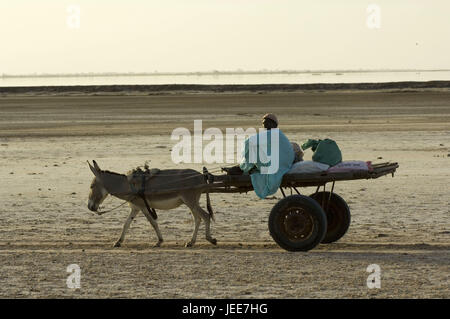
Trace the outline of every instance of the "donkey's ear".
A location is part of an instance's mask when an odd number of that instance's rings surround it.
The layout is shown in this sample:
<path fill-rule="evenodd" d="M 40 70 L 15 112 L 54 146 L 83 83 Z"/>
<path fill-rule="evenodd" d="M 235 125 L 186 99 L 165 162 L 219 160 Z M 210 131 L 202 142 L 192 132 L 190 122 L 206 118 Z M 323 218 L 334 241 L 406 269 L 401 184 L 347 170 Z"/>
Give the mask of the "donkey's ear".
<path fill-rule="evenodd" d="M 100 168 L 94 159 L 93 161 L 94 167 L 99 173 L 101 170 Z"/>
<path fill-rule="evenodd" d="M 88 162 L 89 167 L 93 174 L 97 177 L 99 176 L 100 170 L 98 170 L 94 167 Z M 95 166 L 95 161 L 94 164 Z"/>

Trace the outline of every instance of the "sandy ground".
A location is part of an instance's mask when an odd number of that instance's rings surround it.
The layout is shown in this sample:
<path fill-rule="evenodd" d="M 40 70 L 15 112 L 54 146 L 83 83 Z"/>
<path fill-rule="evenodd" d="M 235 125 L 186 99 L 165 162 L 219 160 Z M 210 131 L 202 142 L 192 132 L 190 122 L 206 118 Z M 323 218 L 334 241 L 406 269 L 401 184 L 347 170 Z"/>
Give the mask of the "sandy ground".
<path fill-rule="evenodd" d="M 208 298 L 449 298 L 450 250 L 449 188 L 450 166 L 450 91 L 439 92 L 305 93 L 241 93 L 134 96 L 4 96 L 0 98 L 0 284 L 0 297 L 27 298 L 59 297 Z M 340 145 L 345 160 L 397 161 L 401 165 L 394 177 L 337 183 L 335 191 L 350 204 L 352 223 L 348 232 L 340 241 L 329 245 L 320 245 L 307 253 L 289 253 L 278 247 L 270 237 L 267 224 L 270 209 L 281 197 L 281 193 L 262 201 L 253 194 L 212 194 L 212 203 L 217 215 L 211 231 L 219 243 L 216 247 L 206 242 L 202 224 L 196 246 L 190 249 L 182 246 L 190 237 L 193 225 L 186 206 L 159 212 L 159 223 L 165 242 L 161 248 L 151 248 L 157 240 L 152 228 L 141 214 L 135 219 L 122 248 L 111 248 L 118 237 L 129 210 L 127 205 L 100 217 L 88 210 L 86 204 L 92 175 L 85 160 L 96 159 L 102 168 L 123 173 L 151 159 L 150 166 L 162 168 L 187 167 L 201 170 L 202 164 L 172 164 L 170 150 L 175 142 L 170 140 L 171 131 L 177 127 L 193 128 L 193 119 L 202 119 L 204 127 L 258 127 L 261 115 L 270 110 L 279 116 L 282 129 L 291 140 L 301 142 L 309 138 L 331 137 Z M 72 290 L 66 286 L 68 264 L 78 264 L 81 269 L 81 289 Z M 368 289 L 366 267 L 377 263 L 381 269 L 381 289 Z M 105 202 L 106 209 L 122 203 L 109 197 Z M 303 194 L 313 193 L 314 189 L 305 187 Z M 205 164 L 212 170 L 222 165 Z"/>

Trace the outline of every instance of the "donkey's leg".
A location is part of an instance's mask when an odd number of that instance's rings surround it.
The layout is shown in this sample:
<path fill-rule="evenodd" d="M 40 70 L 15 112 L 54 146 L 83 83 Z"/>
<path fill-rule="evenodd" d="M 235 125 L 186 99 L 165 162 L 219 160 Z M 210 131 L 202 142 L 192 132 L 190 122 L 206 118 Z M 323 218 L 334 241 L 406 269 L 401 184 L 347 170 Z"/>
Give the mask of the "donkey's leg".
<path fill-rule="evenodd" d="M 211 237 L 210 230 L 210 214 L 203 209 L 199 204 L 199 200 L 201 193 L 197 196 L 193 196 L 193 194 L 187 194 L 183 196 L 183 200 L 185 204 L 189 207 L 194 217 L 195 221 L 195 226 L 193 236 L 190 243 L 186 246 L 191 246 L 195 243 L 198 229 L 201 219 L 203 219 L 205 223 L 205 231 L 206 239 L 213 244 L 217 244 L 217 240 Z"/>
<path fill-rule="evenodd" d="M 210 219 L 211 217 L 209 213 L 207 212 L 202 208 L 201 208 L 199 204 L 196 204 L 193 208 L 201 217 L 204 220 L 205 224 L 205 236 L 206 240 L 207 240 L 214 245 L 218 244 L 216 239 L 211 237 L 210 226 Z"/>
<path fill-rule="evenodd" d="M 131 223 L 136 216 L 139 211 L 139 210 L 137 207 L 133 206 L 131 206 L 131 211 L 123 227 L 123 229 L 120 237 L 114 245 L 114 247 L 120 247 L 125 238 L 126 232 L 127 232 L 129 228 Z"/>
<path fill-rule="evenodd" d="M 201 221 L 201 217 L 200 216 L 199 217 L 197 212 L 195 212 L 191 209 L 192 214 L 194 218 L 194 229 L 191 240 L 185 244 L 185 247 L 191 247 L 195 244 L 198 232 L 199 226 Z"/>
<path fill-rule="evenodd" d="M 152 217 L 145 206 L 140 208 L 143 213 L 147 219 L 153 227 L 156 233 L 158 238 L 158 242 L 153 246 L 155 247 L 160 247 L 163 240 L 161 233 L 159 229 L 158 224 Z"/>

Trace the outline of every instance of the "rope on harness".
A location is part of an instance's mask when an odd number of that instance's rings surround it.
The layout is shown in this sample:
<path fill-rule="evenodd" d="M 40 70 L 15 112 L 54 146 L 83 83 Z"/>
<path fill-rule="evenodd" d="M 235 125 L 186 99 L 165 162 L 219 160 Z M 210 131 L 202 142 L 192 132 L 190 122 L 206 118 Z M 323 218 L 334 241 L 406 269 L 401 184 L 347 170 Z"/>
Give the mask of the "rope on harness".
<path fill-rule="evenodd" d="M 136 192 L 139 197 L 143 200 L 148 212 L 152 217 L 152 218 L 156 220 L 157 219 L 157 215 L 155 210 L 149 206 L 148 202 L 146 198 L 145 193 L 146 178 L 145 174 L 142 174 L 141 177 L 141 188 Z M 134 191 L 132 183 L 129 184 Z"/>
<path fill-rule="evenodd" d="M 158 185 L 158 187 L 165 187 L 173 185 L 177 186 L 180 182 L 189 180 L 195 178 L 200 178 L 198 177 L 204 175 L 204 172 L 203 174 L 196 171 L 196 172 L 181 174 L 179 175 L 186 175 L 189 177 L 184 177 L 176 180 L 163 183 Z M 156 176 L 159 177 L 168 176 L 173 177 L 174 175 L 161 173 L 157 173 Z M 131 182 L 130 185 L 134 193 L 138 194 L 140 190 L 135 190 Z M 214 172 L 218 172 L 222 169 L 218 168 L 211 171 Z M 140 189 L 145 189 L 145 184 L 142 188 Z M 133 175 L 136 176 L 140 176 L 138 175 Z M 209 174 L 212 172 L 207 173 Z"/>
<path fill-rule="evenodd" d="M 128 201 L 126 201 L 124 202 L 118 206 L 112 209 L 104 211 L 97 211 L 97 214 L 101 215 L 112 211 L 118 208 L 119 208 L 124 205 L 128 203 Z"/>

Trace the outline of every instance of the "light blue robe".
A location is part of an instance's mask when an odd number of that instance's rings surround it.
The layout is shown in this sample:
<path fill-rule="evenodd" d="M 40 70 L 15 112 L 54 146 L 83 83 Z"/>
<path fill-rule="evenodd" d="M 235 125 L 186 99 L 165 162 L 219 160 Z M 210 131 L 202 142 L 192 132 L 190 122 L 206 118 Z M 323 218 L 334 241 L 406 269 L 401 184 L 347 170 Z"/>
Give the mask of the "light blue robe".
<path fill-rule="evenodd" d="M 245 140 L 240 167 L 247 175 L 250 170 L 256 166 L 256 172 L 251 174 L 251 181 L 256 194 L 259 198 L 263 199 L 269 195 L 276 193 L 281 183 L 283 176 L 292 166 L 295 155 L 291 144 L 286 136 L 277 127 L 276 129 L 266 130 L 252 136 Z M 276 137 L 278 134 L 278 140 Z"/>

